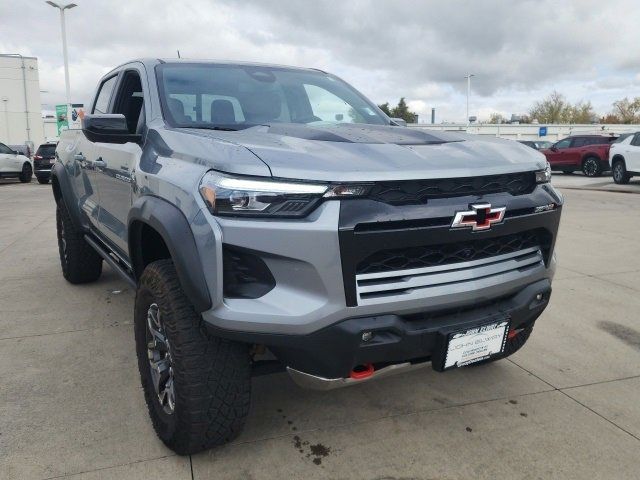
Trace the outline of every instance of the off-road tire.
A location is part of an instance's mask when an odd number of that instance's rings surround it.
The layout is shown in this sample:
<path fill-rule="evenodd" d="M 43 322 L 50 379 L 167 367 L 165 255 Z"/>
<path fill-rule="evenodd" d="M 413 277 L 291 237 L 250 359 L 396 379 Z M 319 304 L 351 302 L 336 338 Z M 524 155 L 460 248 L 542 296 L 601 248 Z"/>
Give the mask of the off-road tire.
<path fill-rule="evenodd" d="M 613 179 L 616 184 L 628 184 L 632 176 L 628 174 L 624 160 L 616 160 L 613 164 L 612 169 L 612 173 Z"/>
<path fill-rule="evenodd" d="M 31 182 L 33 172 L 30 164 L 31 163 L 25 162 L 19 175 L 19 180 L 23 183 L 27 183 Z"/>
<path fill-rule="evenodd" d="M 172 260 L 159 260 L 149 264 L 141 276 L 136 295 L 134 311 L 134 327 L 139 371 L 145 398 L 154 429 L 161 440 L 171 449 L 181 455 L 192 454 L 230 441 L 240 433 L 249 411 L 251 387 L 251 371 L 249 346 L 210 335 L 204 326 L 202 318 L 194 309 L 182 289 Z M 175 402 L 173 412 L 169 413 L 162 406 L 153 384 L 147 346 L 147 314 L 152 304 L 156 304 L 168 342 L 171 359 Z"/>
<path fill-rule="evenodd" d="M 591 156 L 584 159 L 582 163 L 582 171 L 586 177 L 599 177 L 602 173 L 602 167 L 598 158 L 593 156 Z"/>
<path fill-rule="evenodd" d="M 56 217 L 57 235 L 60 259 L 63 275 L 66 280 L 73 284 L 79 284 L 91 282 L 96 280 L 100 277 L 102 270 L 102 257 L 85 241 L 83 233 L 77 229 L 73 223 L 67 208 L 62 199 L 57 202 Z"/>
<path fill-rule="evenodd" d="M 36 176 L 37 180 L 39 184 L 48 184 L 49 182 L 49 177 L 45 177 L 41 176 L 40 177 Z"/>

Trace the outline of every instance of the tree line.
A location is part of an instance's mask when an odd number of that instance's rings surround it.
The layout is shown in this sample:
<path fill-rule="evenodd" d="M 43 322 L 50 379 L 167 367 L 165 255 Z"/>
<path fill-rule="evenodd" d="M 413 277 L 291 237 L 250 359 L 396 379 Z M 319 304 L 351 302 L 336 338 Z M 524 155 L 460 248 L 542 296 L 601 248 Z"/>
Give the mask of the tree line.
<path fill-rule="evenodd" d="M 593 109 L 591 102 L 585 102 L 581 101 L 574 103 L 569 102 L 566 97 L 557 91 L 554 91 L 542 100 L 535 102 L 526 114 L 520 118 L 520 123 L 530 123 L 535 120 L 540 123 L 580 124 L 597 123 L 620 124 L 631 124 L 640 123 L 640 96 L 631 99 L 627 97 L 613 102 L 611 111 L 603 116 L 598 116 Z M 492 113 L 489 117 L 488 123 L 508 123 L 507 119 L 499 113 Z"/>

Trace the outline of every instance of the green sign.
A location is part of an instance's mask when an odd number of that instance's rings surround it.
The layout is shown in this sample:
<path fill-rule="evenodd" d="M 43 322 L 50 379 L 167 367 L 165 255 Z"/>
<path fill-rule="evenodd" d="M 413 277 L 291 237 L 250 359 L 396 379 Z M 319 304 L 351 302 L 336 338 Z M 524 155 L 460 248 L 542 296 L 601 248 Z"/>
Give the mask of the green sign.
<path fill-rule="evenodd" d="M 68 128 L 68 112 L 67 105 L 66 104 L 62 105 L 56 105 L 56 115 L 57 131 L 57 135 L 60 136 L 61 130 Z"/>

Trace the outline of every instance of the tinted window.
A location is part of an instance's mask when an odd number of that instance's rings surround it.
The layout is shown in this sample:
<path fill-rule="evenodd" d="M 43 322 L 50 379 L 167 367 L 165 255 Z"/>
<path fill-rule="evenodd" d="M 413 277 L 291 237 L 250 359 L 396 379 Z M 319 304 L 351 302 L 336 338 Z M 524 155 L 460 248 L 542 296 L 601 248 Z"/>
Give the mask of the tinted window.
<path fill-rule="evenodd" d="M 12 149 L 11 149 L 5 145 L 0 143 L 0 153 L 5 154 L 9 154 L 13 153 Z"/>
<path fill-rule="evenodd" d="M 612 137 L 592 137 L 588 139 L 589 141 L 588 145 L 593 145 L 606 144 L 610 143 L 610 141 Z"/>
<path fill-rule="evenodd" d="M 636 146 L 640 146 L 640 132 L 639 134 L 635 134 L 635 135 L 632 141 L 631 142 L 632 145 Z"/>
<path fill-rule="evenodd" d="M 579 138 L 574 138 L 573 141 L 572 147 L 576 148 L 577 147 L 581 147 L 590 144 L 590 140 L 587 138 L 581 137 L 577 137 Z"/>
<path fill-rule="evenodd" d="M 52 144 L 48 144 L 44 145 L 41 145 L 38 149 L 35 155 L 39 155 L 45 157 L 53 157 L 55 153 L 56 145 Z"/>
<path fill-rule="evenodd" d="M 555 144 L 555 147 L 559 149 L 562 149 L 569 148 L 569 147 L 571 143 L 571 139 L 569 138 L 565 139 L 564 139 Z"/>
<path fill-rule="evenodd" d="M 101 87 L 94 106 L 93 112 L 101 114 L 107 113 L 110 98 L 116 83 L 117 75 L 108 79 L 102 83 Z"/>
<path fill-rule="evenodd" d="M 157 67 L 163 114 L 171 126 L 202 128 L 222 127 L 236 129 L 281 122 L 288 123 L 314 124 L 363 123 L 383 125 L 389 123 L 374 105 L 347 84 L 336 77 L 320 71 L 261 66 L 202 64 L 165 64 Z"/>

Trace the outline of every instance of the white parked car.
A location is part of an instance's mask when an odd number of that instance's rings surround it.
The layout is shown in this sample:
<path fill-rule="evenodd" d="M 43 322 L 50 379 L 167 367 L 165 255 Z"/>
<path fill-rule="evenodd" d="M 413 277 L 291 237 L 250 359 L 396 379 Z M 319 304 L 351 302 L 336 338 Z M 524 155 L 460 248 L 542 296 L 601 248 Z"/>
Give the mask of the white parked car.
<path fill-rule="evenodd" d="M 17 178 L 24 183 L 30 182 L 32 177 L 33 169 L 32 161 L 27 157 L 10 148 L 4 144 L 0 143 L 0 178 Z"/>
<path fill-rule="evenodd" d="M 612 144 L 609 153 L 609 161 L 613 175 L 614 182 L 618 184 L 624 184 L 628 183 L 631 177 L 635 175 L 640 175 L 640 131 L 636 133 L 622 136 Z"/>

